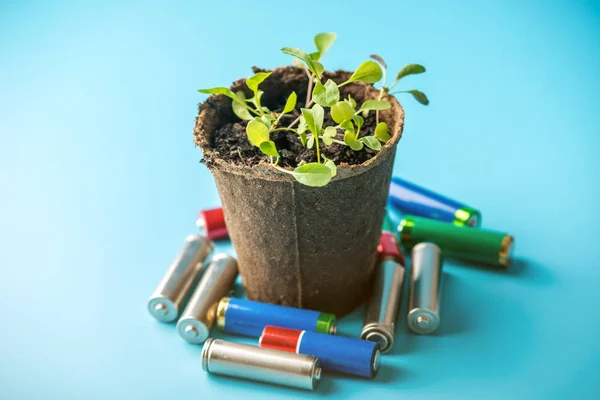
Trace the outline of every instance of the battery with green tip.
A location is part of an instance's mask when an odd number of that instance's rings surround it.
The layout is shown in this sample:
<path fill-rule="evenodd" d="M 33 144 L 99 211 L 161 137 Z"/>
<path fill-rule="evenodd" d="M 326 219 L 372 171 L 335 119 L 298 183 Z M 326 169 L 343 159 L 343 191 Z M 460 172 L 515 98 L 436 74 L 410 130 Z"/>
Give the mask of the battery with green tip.
<path fill-rule="evenodd" d="M 407 250 L 411 250 L 420 242 L 432 242 L 439 246 L 444 257 L 454 258 L 460 260 L 504 268 L 508 268 L 511 262 L 514 245 L 514 239 L 511 235 L 500 232 L 466 227 L 419 217 L 407 216 L 402 220 L 398 229 L 400 234 L 401 244 Z"/>

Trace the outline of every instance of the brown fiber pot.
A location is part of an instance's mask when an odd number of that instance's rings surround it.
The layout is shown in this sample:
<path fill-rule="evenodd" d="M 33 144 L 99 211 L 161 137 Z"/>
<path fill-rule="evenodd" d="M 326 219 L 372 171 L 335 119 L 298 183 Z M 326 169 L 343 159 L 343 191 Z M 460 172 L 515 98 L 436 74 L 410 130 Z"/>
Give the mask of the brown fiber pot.
<path fill-rule="evenodd" d="M 376 252 L 383 221 L 397 144 L 401 137 L 404 123 L 404 111 L 395 98 L 388 99 L 392 105 L 391 109 L 380 114 L 380 120 L 387 122 L 391 138 L 377 155 L 361 165 L 339 165 L 337 175 L 327 186 L 319 188 L 306 187 L 296 182 L 293 177 L 275 170 L 265 163 L 251 167 L 225 162 L 211 146 L 212 135 L 230 115 L 231 100 L 223 96 L 212 96 L 200 105 L 194 131 L 195 143 L 201 147 L 206 164 L 214 175 L 223 205 L 227 227 L 238 257 L 239 267 L 247 297 L 253 300 L 330 312 L 340 316 L 347 314 L 362 302 L 368 293 L 375 266 Z M 273 87 L 286 97 L 301 84 L 288 81 L 293 67 L 276 68 L 267 81 L 272 88 L 264 87 L 266 97 Z M 370 84 L 356 83 L 344 87 L 343 95 L 350 92 L 358 102 L 377 97 L 378 93 Z M 329 75 L 332 79 L 340 81 L 350 76 L 345 71 Z M 244 88 L 244 80 L 238 80 L 231 89 L 238 90 Z"/>

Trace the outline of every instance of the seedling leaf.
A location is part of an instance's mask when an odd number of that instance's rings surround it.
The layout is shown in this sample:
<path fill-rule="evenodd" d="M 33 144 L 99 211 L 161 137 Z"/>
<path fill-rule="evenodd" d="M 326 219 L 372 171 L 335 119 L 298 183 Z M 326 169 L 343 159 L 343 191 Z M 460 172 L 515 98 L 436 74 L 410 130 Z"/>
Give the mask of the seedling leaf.
<path fill-rule="evenodd" d="M 309 129 L 313 135 L 318 136 L 322 128 L 324 117 L 324 109 L 320 105 L 316 104 L 310 109 L 302 108 L 301 110 L 304 118 Z"/>
<path fill-rule="evenodd" d="M 420 74 L 426 72 L 426 68 L 421 65 L 417 64 L 408 64 L 402 68 L 398 73 L 396 77 L 397 81 L 408 75 Z"/>
<path fill-rule="evenodd" d="M 243 120 L 252 120 L 253 118 L 248 109 L 245 105 L 245 99 L 246 101 L 245 95 L 243 91 L 239 91 L 234 93 L 241 102 L 237 101 L 232 101 L 232 107 L 234 114 Z"/>
<path fill-rule="evenodd" d="M 332 118 L 336 123 L 340 124 L 344 121 L 352 119 L 355 112 L 354 108 L 349 104 L 345 101 L 341 101 L 331 107 L 330 113 Z"/>
<path fill-rule="evenodd" d="M 267 78 L 271 75 L 271 72 L 260 72 L 251 77 L 246 80 L 246 85 L 256 94 L 258 90 L 258 86 Z"/>
<path fill-rule="evenodd" d="M 376 54 L 371 54 L 370 57 L 371 58 L 377 61 L 383 68 L 387 70 L 387 65 L 381 56 L 380 56 Z"/>
<path fill-rule="evenodd" d="M 269 140 L 270 141 L 265 141 L 260 144 L 260 150 L 265 154 L 269 156 L 275 157 L 279 157 L 279 154 L 276 148 L 276 146 L 274 142 Z"/>
<path fill-rule="evenodd" d="M 336 176 L 337 172 L 337 168 L 335 164 L 332 160 L 328 160 L 323 164 L 330 169 L 331 176 L 332 178 Z"/>
<path fill-rule="evenodd" d="M 359 66 L 349 79 L 341 85 L 344 85 L 351 82 L 360 81 L 368 83 L 374 83 L 379 81 L 382 77 L 382 70 L 380 66 L 374 61 L 365 61 Z"/>
<path fill-rule="evenodd" d="M 363 143 L 358 140 L 356 140 L 354 133 L 350 131 L 346 131 L 345 135 L 344 136 L 344 142 L 353 150 L 358 151 L 362 149 L 363 147 Z"/>
<path fill-rule="evenodd" d="M 359 141 L 365 144 L 365 145 L 373 150 L 377 151 L 381 150 L 381 145 L 379 141 L 373 136 L 366 136 L 361 138 L 360 137 Z"/>
<path fill-rule="evenodd" d="M 285 114 L 290 112 L 295 108 L 297 100 L 297 96 L 295 92 L 292 92 L 288 98 L 284 107 L 282 114 Z"/>
<path fill-rule="evenodd" d="M 315 163 L 309 163 L 296 168 L 293 172 L 293 175 L 298 182 L 307 186 L 314 187 L 321 187 L 326 185 L 330 182 L 332 174 L 331 169 L 327 166 L 323 164 Z"/>
<path fill-rule="evenodd" d="M 411 93 L 416 100 L 420 103 L 424 105 L 428 105 L 429 103 L 429 101 L 425 94 L 423 92 L 416 90 L 411 90 L 407 92 L 410 93 Z"/>
<path fill-rule="evenodd" d="M 391 107 L 390 103 L 384 101 L 372 100 L 366 100 L 362 105 L 359 111 L 370 110 L 386 110 L 390 108 Z"/>
<path fill-rule="evenodd" d="M 336 39 L 337 36 L 336 33 L 320 33 L 315 36 L 314 41 L 316 46 L 318 50 L 318 58 L 315 60 L 319 60 L 327 51 L 331 46 Z"/>
<path fill-rule="evenodd" d="M 313 98 L 314 102 L 322 106 L 330 107 L 336 104 L 339 100 L 340 95 L 339 90 L 336 83 L 329 79 L 324 85 L 319 81 L 317 79 L 316 85 L 313 91 Z"/>
<path fill-rule="evenodd" d="M 217 88 L 203 89 L 199 89 L 198 92 L 206 94 L 222 94 L 230 98 L 235 101 L 240 102 L 242 101 L 229 89 L 224 87 L 215 87 Z"/>
<path fill-rule="evenodd" d="M 269 140 L 268 128 L 264 123 L 256 119 L 249 122 L 246 129 L 248 138 L 251 144 L 258 147 L 264 142 Z"/>
<path fill-rule="evenodd" d="M 320 77 L 320 73 L 317 73 L 317 67 L 315 67 L 314 61 L 311 56 L 302 50 L 295 48 L 286 47 L 281 49 L 282 52 L 286 54 L 291 55 L 301 60 L 306 64 L 310 71 L 314 73 L 318 77 Z M 322 69 L 322 64 L 321 67 Z"/>
<path fill-rule="evenodd" d="M 383 122 L 380 122 L 376 127 L 374 137 L 378 139 L 380 141 L 384 143 L 385 143 L 392 138 L 391 137 L 388 132 L 388 127 L 387 123 Z"/>
<path fill-rule="evenodd" d="M 314 136 L 310 136 L 312 137 L 308 138 L 306 147 L 309 149 L 312 149 L 314 145 L 315 139 L 315 137 Z"/>

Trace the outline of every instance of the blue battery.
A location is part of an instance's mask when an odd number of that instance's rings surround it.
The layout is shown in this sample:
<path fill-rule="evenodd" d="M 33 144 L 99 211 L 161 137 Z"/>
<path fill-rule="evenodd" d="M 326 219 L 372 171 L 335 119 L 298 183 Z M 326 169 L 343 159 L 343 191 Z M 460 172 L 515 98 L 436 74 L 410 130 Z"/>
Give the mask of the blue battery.
<path fill-rule="evenodd" d="M 394 176 L 391 181 L 388 202 L 404 214 L 428 218 L 463 226 L 479 227 L 481 223 L 481 213 L 477 210 L 466 205 Z"/>
<path fill-rule="evenodd" d="M 226 333 L 254 337 L 260 337 L 264 328 L 270 325 L 293 329 L 320 332 L 326 334 L 334 334 L 336 330 L 336 316 L 328 313 L 270 304 L 235 298 L 224 297 L 220 302 L 217 309 L 217 326 Z"/>
<path fill-rule="evenodd" d="M 377 342 L 324 334 L 308 331 L 303 331 L 272 326 L 268 326 L 264 330 L 259 341 L 260 347 L 293 352 L 317 357 L 321 362 L 322 368 L 327 371 L 337 372 L 369 378 L 373 378 L 377 373 L 379 369 L 380 348 Z"/>

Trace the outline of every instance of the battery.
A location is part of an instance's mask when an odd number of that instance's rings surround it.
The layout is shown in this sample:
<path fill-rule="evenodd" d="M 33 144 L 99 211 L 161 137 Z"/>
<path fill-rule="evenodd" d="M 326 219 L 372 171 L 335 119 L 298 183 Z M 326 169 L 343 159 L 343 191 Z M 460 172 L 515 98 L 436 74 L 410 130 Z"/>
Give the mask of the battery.
<path fill-rule="evenodd" d="M 217 254 L 212 258 L 211 262 L 204 273 L 197 287 L 193 293 L 177 324 L 177 329 L 182 338 L 193 344 L 199 344 L 204 342 L 207 338 L 216 318 L 216 311 L 218 304 L 222 297 L 227 295 L 231 289 L 238 273 L 238 268 L 236 259 L 226 254 Z"/>
<path fill-rule="evenodd" d="M 411 268 L 410 287 L 407 321 L 407 325 L 412 332 L 419 334 L 429 334 L 434 332 L 438 327 L 440 323 L 440 301 L 442 270 L 442 261 L 440 248 L 435 243 L 418 243 L 413 249 L 411 255 L 412 264 Z"/>
<path fill-rule="evenodd" d="M 148 309 L 151 315 L 162 322 L 171 322 L 175 321 L 188 298 L 192 288 L 196 284 L 205 260 L 213 250 L 214 244 L 212 241 L 199 235 L 191 235 L 186 238 L 184 246 L 170 266 L 167 272 L 148 301 Z"/>
<path fill-rule="evenodd" d="M 477 210 L 466 205 L 404 180 L 397 177 L 393 177 L 390 184 L 390 189 L 388 201 L 394 206 L 398 208 L 403 214 L 418 216 L 455 224 L 461 226 L 479 227 L 481 223 L 481 213 Z"/>
<path fill-rule="evenodd" d="M 212 240 L 228 239 L 228 233 L 225 222 L 224 214 L 222 208 L 214 208 L 212 209 L 202 210 L 198 212 L 199 217 L 196 221 L 197 228 L 207 237 Z"/>
<path fill-rule="evenodd" d="M 360 337 L 365 340 L 373 341 L 378 343 L 382 353 L 388 352 L 393 345 L 398 313 L 400 309 L 405 277 L 405 262 L 394 232 L 383 230 L 378 248 L 378 264 L 370 298 L 366 306 L 364 322 Z"/>
<path fill-rule="evenodd" d="M 336 317 L 332 314 L 309 310 L 252 301 L 235 298 L 225 297 L 220 301 L 217 311 L 217 326 L 226 333 L 254 337 L 260 337 L 264 328 L 268 325 L 272 325 L 287 328 L 331 334 L 335 334 L 336 328 Z"/>
<path fill-rule="evenodd" d="M 375 377 L 379 369 L 380 350 L 379 345 L 375 342 L 339 336 L 334 336 L 315 332 L 290 329 L 273 326 L 266 326 L 259 340 L 259 346 L 263 348 L 270 348 L 314 356 L 320 360 L 323 370 L 348 374 L 369 378 Z"/>
<path fill-rule="evenodd" d="M 318 387 L 321 377 L 321 368 L 319 359 L 312 356 L 268 349 L 264 349 L 259 347 L 210 338 L 204 344 L 201 357 L 203 370 L 209 373 L 223 375 L 303 389 L 312 390 Z"/>
<path fill-rule="evenodd" d="M 510 234 L 489 230 L 468 228 L 423 218 L 408 216 L 403 219 L 399 227 L 401 243 L 406 250 L 410 250 L 417 244 L 421 242 L 432 242 L 438 245 L 446 257 L 504 268 L 509 268 L 514 250 L 514 238 Z"/>

